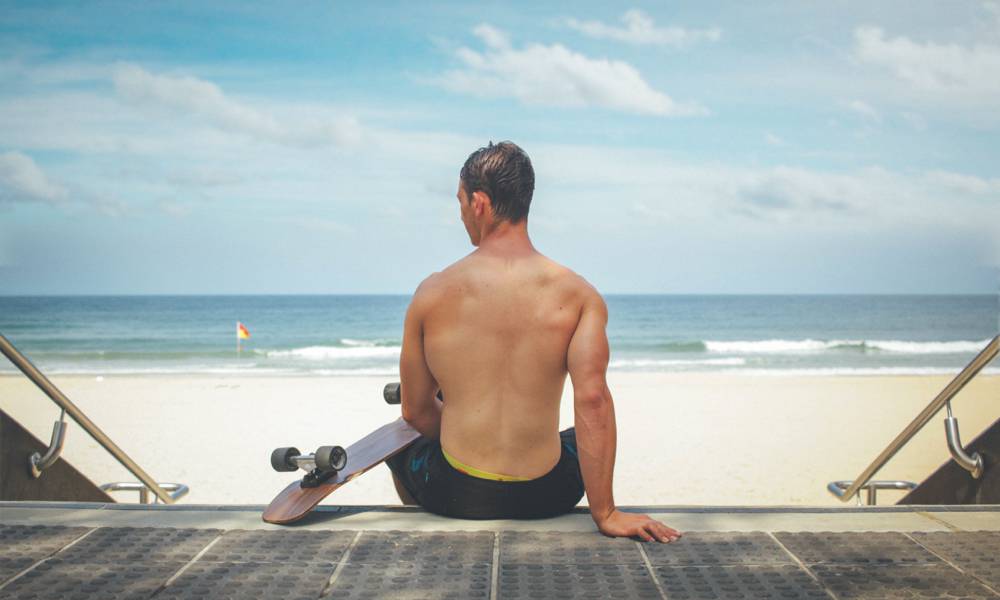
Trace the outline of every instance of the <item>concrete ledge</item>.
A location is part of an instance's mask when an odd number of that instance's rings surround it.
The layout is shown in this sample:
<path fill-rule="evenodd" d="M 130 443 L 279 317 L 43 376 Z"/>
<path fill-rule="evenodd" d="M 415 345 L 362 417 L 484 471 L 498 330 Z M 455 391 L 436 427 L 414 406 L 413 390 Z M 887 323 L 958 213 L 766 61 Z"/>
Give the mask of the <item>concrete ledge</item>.
<path fill-rule="evenodd" d="M 260 517 L 263 505 L 153 505 L 41 502 L 0 502 L 0 525 L 35 525 L 244 529 L 265 530 L 289 530 L 510 531 L 593 532 L 595 527 L 586 509 L 578 509 L 571 514 L 551 519 L 525 521 L 507 520 L 470 521 L 445 518 L 427 513 L 416 507 L 388 506 L 322 506 L 297 525 L 279 526 L 264 523 Z M 872 531 L 1000 531 L 1000 505 L 978 506 L 800 507 L 717 507 L 663 506 L 623 507 L 624 510 L 649 513 L 681 531 L 720 532 L 758 531 L 831 532 Z"/>

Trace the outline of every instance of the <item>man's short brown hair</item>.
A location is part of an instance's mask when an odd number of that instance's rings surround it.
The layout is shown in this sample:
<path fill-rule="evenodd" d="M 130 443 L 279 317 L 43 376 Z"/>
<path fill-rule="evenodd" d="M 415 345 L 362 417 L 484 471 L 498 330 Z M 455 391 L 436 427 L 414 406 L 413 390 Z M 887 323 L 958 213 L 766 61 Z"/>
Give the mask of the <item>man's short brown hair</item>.
<path fill-rule="evenodd" d="M 470 198 L 474 192 L 481 191 L 487 194 L 491 200 L 494 213 L 497 218 L 517 223 L 527 218 L 534 189 L 534 173 L 529 156 L 518 146 L 508 140 L 496 144 L 492 143 L 470 154 L 459 175 L 465 192 Z"/>

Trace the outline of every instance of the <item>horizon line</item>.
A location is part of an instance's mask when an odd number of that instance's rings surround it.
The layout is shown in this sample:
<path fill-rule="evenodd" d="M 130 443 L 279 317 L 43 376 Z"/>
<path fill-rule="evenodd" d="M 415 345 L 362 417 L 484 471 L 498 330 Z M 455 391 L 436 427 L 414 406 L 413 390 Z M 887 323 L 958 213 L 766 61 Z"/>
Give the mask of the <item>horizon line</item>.
<path fill-rule="evenodd" d="M 301 297 L 308 296 L 323 297 L 346 296 L 368 296 L 411 297 L 413 292 L 311 292 L 305 293 L 293 292 L 211 293 L 188 292 L 174 293 L 154 292 L 156 293 L 128 292 L 126 293 L 28 293 L 0 294 L 0 298 L 59 298 L 102 297 Z M 992 292 L 601 292 L 602 296 L 742 296 L 766 297 L 787 296 L 899 296 L 948 297 L 977 296 L 996 296 L 1000 299 L 1000 289 Z"/>

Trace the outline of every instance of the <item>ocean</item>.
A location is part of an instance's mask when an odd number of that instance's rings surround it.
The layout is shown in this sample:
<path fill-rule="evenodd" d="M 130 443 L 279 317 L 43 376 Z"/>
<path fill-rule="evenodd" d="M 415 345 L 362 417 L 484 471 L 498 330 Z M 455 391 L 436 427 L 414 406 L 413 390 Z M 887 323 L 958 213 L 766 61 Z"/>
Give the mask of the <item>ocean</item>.
<path fill-rule="evenodd" d="M 397 374 L 402 324 L 409 296 L 379 295 L 277 296 L 78 296 L 0 297 L 0 331 L 47 374 L 243 374 L 328 376 Z M 728 372 L 767 375 L 795 374 L 814 375 L 942 374 L 958 372 L 1000 329 L 998 299 L 995 295 L 917 296 L 832 295 L 756 296 L 719 295 L 608 295 L 611 372 Z M 237 353 L 236 321 L 243 322 L 252 334 Z M 15 372 L 14 367 L 3 359 L 0 372 Z M 987 371 L 1000 373 L 1000 364 Z"/>

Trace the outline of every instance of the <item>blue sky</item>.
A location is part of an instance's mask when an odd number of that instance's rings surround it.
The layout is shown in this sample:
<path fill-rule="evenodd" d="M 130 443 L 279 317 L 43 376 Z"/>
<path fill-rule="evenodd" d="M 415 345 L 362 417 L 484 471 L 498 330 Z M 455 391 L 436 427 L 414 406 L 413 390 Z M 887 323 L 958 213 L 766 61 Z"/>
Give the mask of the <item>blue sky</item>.
<path fill-rule="evenodd" d="M 467 154 L 490 140 L 513 139 L 533 157 L 537 183 L 529 229 L 537 248 L 582 274 L 607 293 L 989 293 L 997 291 L 1000 253 L 1000 3 L 974 2 L 524 3 L 322 3 L 15 3 L 0 1 L 0 293 L 408 293 L 427 275 L 470 251 L 454 197 L 458 171 Z"/>

